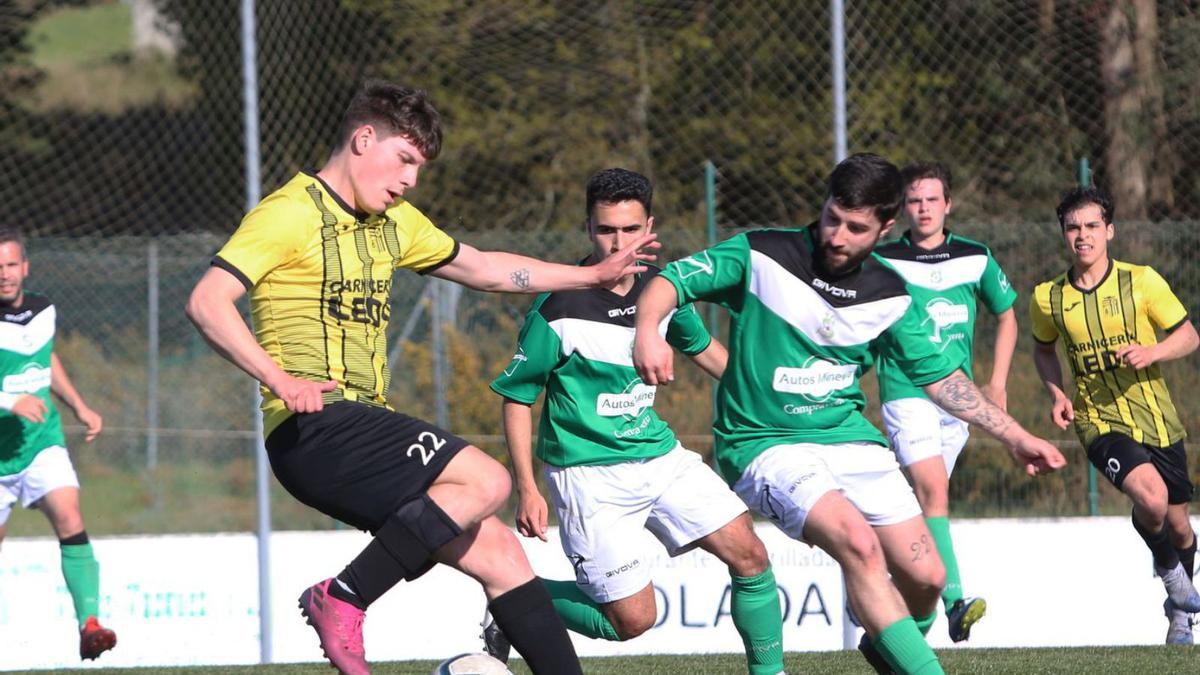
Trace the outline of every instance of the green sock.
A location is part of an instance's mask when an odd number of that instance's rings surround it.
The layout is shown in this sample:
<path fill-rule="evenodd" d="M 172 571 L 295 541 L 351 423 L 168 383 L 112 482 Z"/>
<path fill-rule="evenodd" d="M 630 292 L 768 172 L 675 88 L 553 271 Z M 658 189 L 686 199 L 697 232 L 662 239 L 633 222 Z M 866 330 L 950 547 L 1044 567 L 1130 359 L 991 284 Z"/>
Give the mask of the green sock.
<path fill-rule="evenodd" d="M 925 617 L 914 617 L 914 621 L 918 629 L 923 636 L 928 634 L 928 633 L 936 619 L 937 615 L 936 609 Z"/>
<path fill-rule="evenodd" d="M 772 571 L 769 566 L 763 573 L 750 577 L 731 576 L 731 616 L 744 644 L 747 656 L 748 672 L 752 675 L 775 675 L 783 671 L 782 626 L 782 613 L 777 585 Z"/>
<path fill-rule="evenodd" d="M 926 523 L 933 537 L 946 571 L 946 583 L 941 594 L 947 612 L 955 602 L 963 598 L 961 578 L 951 536 L 948 516 L 926 518 Z"/>
<path fill-rule="evenodd" d="M 615 629 L 609 621 L 598 604 L 582 592 L 573 581 L 562 581 L 541 579 L 551 597 L 554 608 L 568 629 L 588 637 L 616 641 L 620 640 Z"/>
<path fill-rule="evenodd" d="M 72 597 L 78 622 L 81 628 L 89 616 L 98 616 L 99 574 L 99 566 L 94 556 L 91 543 L 79 545 L 60 545 L 62 570 L 66 585 Z"/>
<path fill-rule="evenodd" d="M 906 617 L 884 628 L 873 641 L 874 646 L 897 672 L 906 675 L 945 675 L 936 656 L 923 638 L 912 617 Z"/>

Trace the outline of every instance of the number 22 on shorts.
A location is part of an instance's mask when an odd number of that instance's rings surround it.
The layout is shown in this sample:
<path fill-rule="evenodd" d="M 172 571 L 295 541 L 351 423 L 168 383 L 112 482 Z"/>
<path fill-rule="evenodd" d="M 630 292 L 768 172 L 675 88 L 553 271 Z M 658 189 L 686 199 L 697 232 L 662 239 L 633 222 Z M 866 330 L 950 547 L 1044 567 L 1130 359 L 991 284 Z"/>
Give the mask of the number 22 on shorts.
<path fill-rule="evenodd" d="M 445 439 L 440 438 L 431 432 L 427 431 L 423 431 L 418 434 L 416 443 L 411 444 L 408 448 L 406 455 L 411 458 L 414 452 L 420 453 L 421 460 L 423 465 L 427 466 L 438 450 L 442 448 L 446 443 Z"/>

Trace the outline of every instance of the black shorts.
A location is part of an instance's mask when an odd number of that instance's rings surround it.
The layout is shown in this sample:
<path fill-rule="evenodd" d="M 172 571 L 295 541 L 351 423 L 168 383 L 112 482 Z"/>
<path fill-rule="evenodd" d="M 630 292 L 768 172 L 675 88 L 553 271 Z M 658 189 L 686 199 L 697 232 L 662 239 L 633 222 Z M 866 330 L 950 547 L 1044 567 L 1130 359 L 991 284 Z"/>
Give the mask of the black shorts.
<path fill-rule="evenodd" d="M 1193 494 L 1193 486 L 1188 472 L 1186 452 L 1182 441 L 1161 448 L 1140 443 L 1121 433 L 1114 432 L 1099 436 L 1087 448 L 1088 460 L 1099 470 L 1119 489 L 1127 475 L 1136 467 L 1146 463 L 1152 463 L 1164 481 L 1167 488 L 1169 504 L 1178 504 L 1190 502 Z"/>
<path fill-rule="evenodd" d="M 271 432 L 265 444 L 274 474 L 285 489 L 301 502 L 347 524 L 374 533 L 401 504 L 427 491 L 452 458 L 469 443 L 429 423 L 387 409 L 343 400 L 329 405 L 319 413 L 293 415 Z"/>

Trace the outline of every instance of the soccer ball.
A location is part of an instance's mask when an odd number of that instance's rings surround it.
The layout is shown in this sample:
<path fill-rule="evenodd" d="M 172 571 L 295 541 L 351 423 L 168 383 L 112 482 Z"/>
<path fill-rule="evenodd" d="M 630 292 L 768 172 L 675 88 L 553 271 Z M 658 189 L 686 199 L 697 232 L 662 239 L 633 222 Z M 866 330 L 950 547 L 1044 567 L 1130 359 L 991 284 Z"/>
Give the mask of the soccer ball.
<path fill-rule="evenodd" d="M 485 653 L 467 653 L 454 656 L 442 662 L 432 671 L 431 675 L 512 675 L 504 663 Z"/>

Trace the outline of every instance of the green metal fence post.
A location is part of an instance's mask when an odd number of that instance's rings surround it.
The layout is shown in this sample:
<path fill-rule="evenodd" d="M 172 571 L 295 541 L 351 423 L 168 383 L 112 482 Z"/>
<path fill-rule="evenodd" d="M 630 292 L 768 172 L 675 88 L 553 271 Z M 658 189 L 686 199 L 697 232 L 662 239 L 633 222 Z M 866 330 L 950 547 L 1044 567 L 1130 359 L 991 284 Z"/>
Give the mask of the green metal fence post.
<path fill-rule="evenodd" d="M 714 163 L 705 159 L 704 168 L 706 219 L 706 247 L 712 247 L 717 243 L 716 224 L 716 171 Z M 710 334 L 715 338 L 719 338 L 719 326 L 718 307 L 714 304 L 709 304 L 708 311 L 708 326 Z M 713 418 L 715 421 L 718 389 L 717 382 L 712 382 L 711 387 L 712 409 Z"/>
<path fill-rule="evenodd" d="M 1088 512 L 1090 516 L 1095 516 L 1099 514 L 1097 473 L 1095 467 L 1089 462 L 1087 466 L 1088 488 Z M 1078 168 L 1078 182 L 1081 187 L 1088 187 L 1091 183 L 1089 161 L 1087 156 L 1079 159 Z"/>

